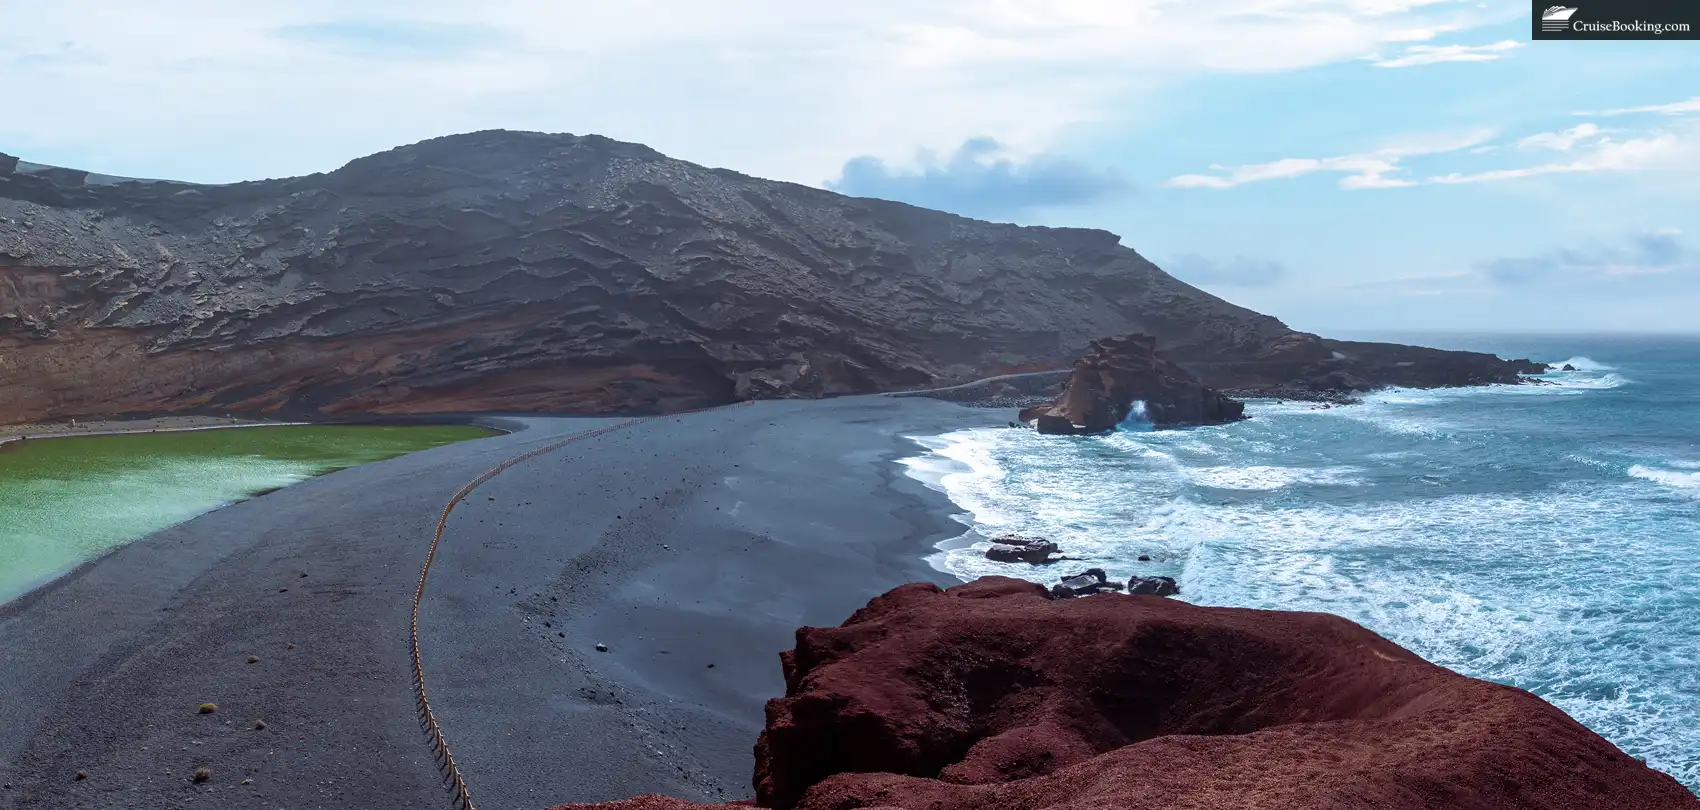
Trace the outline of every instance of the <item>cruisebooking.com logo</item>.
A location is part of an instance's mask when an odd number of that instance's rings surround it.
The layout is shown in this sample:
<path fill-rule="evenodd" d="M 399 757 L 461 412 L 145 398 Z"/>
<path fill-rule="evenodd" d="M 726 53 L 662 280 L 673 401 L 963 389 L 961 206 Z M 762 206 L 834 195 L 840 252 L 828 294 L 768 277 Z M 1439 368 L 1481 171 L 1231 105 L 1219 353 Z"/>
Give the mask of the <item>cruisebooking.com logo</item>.
<path fill-rule="evenodd" d="M 1532 2 L 1533 21 L 1532 38 L 1536 40 L 1577 39 L 1625 40 L 1642 39 L 1697 39 L 1695 23 L 1700 23 L 1700 3 L 1688 0 L 1587 0 L 1575 6 L 1545 4 L 1539 0 Z"/>

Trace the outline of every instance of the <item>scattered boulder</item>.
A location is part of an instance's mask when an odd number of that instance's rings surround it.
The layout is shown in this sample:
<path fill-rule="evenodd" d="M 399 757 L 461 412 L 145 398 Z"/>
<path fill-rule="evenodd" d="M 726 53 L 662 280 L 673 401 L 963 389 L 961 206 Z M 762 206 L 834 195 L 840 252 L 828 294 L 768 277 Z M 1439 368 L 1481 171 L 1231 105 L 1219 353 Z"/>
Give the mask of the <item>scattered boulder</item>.
<path fill-rule="evenodd" d="M 1133 576 L 1127 583 L 1127 594 L 1132 595 L 1170 596 L 1179 594 L 1180 590 L 1177 581 L 1171 577 L 1157 576 Z"/>
<path fill-rule="evenodd" d="M 1157 353 L 1156 339 L 1142 333 L 1093 341 L 1088 354 L 1078 359 L 1062 393 L 1049 403 L 1020 410 L 1019 420 L 1030 423 L 1042 434 L 1090 434 L 1110 431 L 1129 417 L 1137 400 L 1144 403 L 1146 418 L 1157 427 L 1217 424 L 1243 419 L 1244 405 L 1200 383 L 1194 375 Z"/>
<path fill-rule="evenodd" d="M 1001 562 L 1020 562 L 1036 565 L 1050 564 L 1060 560 L 1060 547 L 1053 541 L 1039 537 L 1028 537 L 1017 535 L 1004 535 L 994 539 L 985 554 L 988 559 Z"/>
<path fill-rule="evenodd" d="M 1562 366 L 1560 370 L 1566 372 L 1572 372 L 1577 371 L 1577 368 L 1571 364 L 1567 363 Z"/>
<path fill-rule="evenodd" d="M 1091 595 L 1099 593 L 1120 591 L 1123 587 L 1121 583 L 1109 581 L 1106 572 L 1100 568 L 1091 568 L 1083 572 L 1064 578 L 1050 589 L 1051 598 L 1065 599 Z"/>
<path fill-rule="evenodd" d="M 769 702 L 755 754 L 756 806 L 778 810 L 909 808 L 985 810 L 1008 808 L 1171 810 L 1178 808 L 1476 810 L 1700 810 L 1700 801 L 1676 780 L 1632 758 L 1543 700 L 1513 687 L 1471 679 L 1432 664 L 1351 621 L 1327 614 L 1205 607 L 1164 599 L 1052 599 L 1034 583 L 991 576 L 946 590 L 931 584 L 907 584 L 874 599 L 840 626 L 799 628 L 794 649 L 782 654 L 786 696 Z M 697 805 L 656 795 L 601 805 L 567 805 L 582 810 L 735 810 L 748 804 Z"/>

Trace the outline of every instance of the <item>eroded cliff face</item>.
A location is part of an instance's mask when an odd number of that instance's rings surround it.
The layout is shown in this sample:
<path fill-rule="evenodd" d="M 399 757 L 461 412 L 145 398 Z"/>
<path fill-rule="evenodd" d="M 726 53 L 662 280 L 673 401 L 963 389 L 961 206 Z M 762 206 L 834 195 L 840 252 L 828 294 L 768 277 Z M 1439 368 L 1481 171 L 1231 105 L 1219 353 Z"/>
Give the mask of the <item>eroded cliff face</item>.
<path fill-rule="evenodd" d="M 645 147 L 596 137 L 491 131 L 431 140 L 360 159 L 325 175 L 215 186 L 111 178 L 0 159 L 0 421 L 154 412 L 659 411 L 773 396 L 816 396 L 941 385 L 1014 368 L 1064 367 L 1095 337 L 1132 331 L 1155 335 L 1172 358 L 1243 370 L 1295 334 L 1274 319 L 1230 304 L 1173 279 L 1106 232 L 991 224 L 895 203 L 850 197 L 676 161 Z M 1306 343 L 1298 349 L 1324 359 L 1327 350 Z"/>

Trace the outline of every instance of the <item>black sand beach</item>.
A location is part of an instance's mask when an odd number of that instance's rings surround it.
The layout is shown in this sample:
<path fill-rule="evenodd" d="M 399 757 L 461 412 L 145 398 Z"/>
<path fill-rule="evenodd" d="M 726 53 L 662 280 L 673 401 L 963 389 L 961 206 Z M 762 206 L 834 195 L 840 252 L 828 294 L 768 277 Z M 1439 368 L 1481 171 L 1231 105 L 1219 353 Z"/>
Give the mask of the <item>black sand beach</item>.
<path fill-rule="evenodd" d="M 869 597 L 902 582 L 943 578 L 921 561 L 931 542 L 954 530 L 948 502 L 903 476 L 892 460 L 911 451 L 900 435 L 1005 423 L 1008 414 L 913 398 L 858 397 L 822 402 L 774 402 L 648 421 L 528 460 L 480 487 L 452 516 L 423 607 L 421 634 L 432 701 L 481 809 L 534 808 L 656 791 L 691 798 L 745 798 L 763 701 L 783 691 L 777 659 L 800 624 L 837 624 Z M 615 420 L 527 418 L 522 431 L 345 470 L 211 513 L 132 544 L 0 609 L 0 808 L 418 808 L 448 803 L 413 709 L 407 631 L 412 592 L 428 539 L 444 503 L 461 485 L 508 457 Z M 204 785 L 189 781 L 200 765 L 212 771 Z"/>

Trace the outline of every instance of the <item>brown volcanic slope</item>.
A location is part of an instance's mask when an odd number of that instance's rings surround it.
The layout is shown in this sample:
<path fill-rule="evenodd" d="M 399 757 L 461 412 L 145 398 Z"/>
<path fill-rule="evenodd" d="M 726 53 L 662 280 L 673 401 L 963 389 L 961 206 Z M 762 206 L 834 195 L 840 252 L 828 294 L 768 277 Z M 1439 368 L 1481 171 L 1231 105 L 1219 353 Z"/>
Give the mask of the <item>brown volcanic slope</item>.
<path fill-rule="evenodd" d="M 1149 332 L 1178 362 L 1207 361 L 1206 380 L 1217 384 L 1284 382 L 1300 366 L 1330 357 L 1335 347 L 1177 281 L 1103 231 L 1018 227 L 763 180 L 671 159 L 646 147 L 597 137 L 492 131 L 435 139 L 360 159 L 325 175 L 214 186 L 128 180 L 28 164 L 0 154 L 0 422 L 139 412 L 341 412 L 670 410 L 749 398 L 890 390 L 959 381 L 1017 366 L 1063 367 L 1095 337 L 1132 331 Z M 1386 368 L 1425 368 L 1439 384 L 1515 379 L 1515 368 L 1487 355 L 1440 353 Z M 1364 371 L 1371 383 L 1400 381 Z"/>
<path fill-rule="evenodd" d="M 933 584 L 908 584 L 875 599 L 838 628 L 801 628 L 795 649 L 783 654 L 787 696 L 769 702 L 754 775 L 758 806 L 778 810 L 869 808 L 928 810 L 1094 810 L 1105 808 L 1163 810 L 1700 810 L 1700 801 L 1672 778 L 1630 757 L 1543 700 L 1519 689 L 1471 679 L 1432 664 L 1346 619 L 1326 614 L 1202 607 L 1156 597 L 1110 594 L 1054 601 L 1041 585 L 990 576 L 942 591 Z M 698 805 L 657 795 L 598 805 L 566 805 L 557 810 L 735 810 L 739 805 Z"/>

